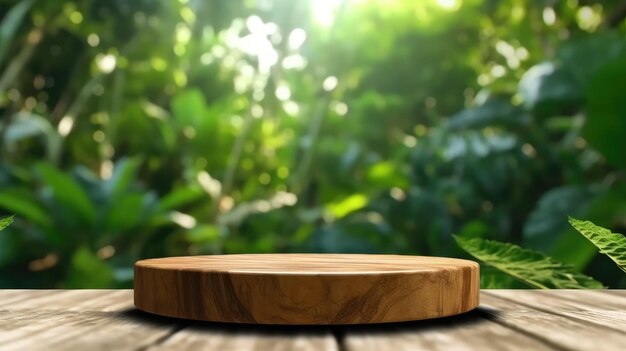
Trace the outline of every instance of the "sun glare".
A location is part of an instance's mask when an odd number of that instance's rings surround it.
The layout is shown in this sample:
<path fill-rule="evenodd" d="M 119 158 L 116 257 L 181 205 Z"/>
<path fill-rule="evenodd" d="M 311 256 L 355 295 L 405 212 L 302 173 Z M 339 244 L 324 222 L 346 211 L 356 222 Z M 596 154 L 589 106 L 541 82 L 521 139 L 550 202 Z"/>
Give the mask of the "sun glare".
<path fill-rule="evenodd" d="M 460 6 L 461 4 L 461 0 L 436 0 L 437 5 L 446 10 L 453 11 L 457 10 Z"/>
<path fill-rule="evenodd" d="M 313 0 L 310 2 L 311 6 L 311 12 L 315 21 L 320 25 L 324 27 L 330 27 L 334 23 L 337 11 L 339 7 L 344 0 Z"/>

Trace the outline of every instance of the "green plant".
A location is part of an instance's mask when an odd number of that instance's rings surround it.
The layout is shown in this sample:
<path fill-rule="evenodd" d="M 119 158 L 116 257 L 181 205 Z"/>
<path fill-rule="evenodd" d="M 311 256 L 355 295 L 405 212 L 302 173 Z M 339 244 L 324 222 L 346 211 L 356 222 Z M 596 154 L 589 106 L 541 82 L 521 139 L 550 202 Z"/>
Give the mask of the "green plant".
<path fill-rule="evenodd" d="M 561 263 L 539 252 L 521 248 L 516 245 L 477 238 L 467 238 L 455 236 L 456 243 L 467 252 L 487 265 L 503 272 L 534 288 L 546 289 L 555 288 L 601 288 L 602 284 L 594 279 L 576 271 L 572 265 Z M 582 221 L 570 217 L 569 221 L 572 226 L 598 248 L 600 253 L 605 254 L 615 262 L 622 271 L 626 272 L 626 236 L 614 233 L 609 230 L 598 226 L 589 221 Z"/>

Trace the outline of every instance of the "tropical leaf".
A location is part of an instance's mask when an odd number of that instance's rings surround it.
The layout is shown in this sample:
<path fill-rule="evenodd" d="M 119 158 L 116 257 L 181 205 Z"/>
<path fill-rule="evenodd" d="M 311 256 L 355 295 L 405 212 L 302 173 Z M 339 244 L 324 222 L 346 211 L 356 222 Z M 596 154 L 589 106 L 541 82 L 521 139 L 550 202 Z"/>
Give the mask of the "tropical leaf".
<path fill-rule="evenodd" d="M 569 222 L 574 228 L 590 241 L 599 249 L 601 253 L 606 255 L 617 264 L 620 269 L 626 272 L 626 238 L 623 234 L 614 233 L 589 221 L 580 220 L 570 217 Z"/>
<path fill-rule="evenodd" d="M 565 109 L 580 105 L 583 100 L 584 90 L 573 74 L 569 71 L 549 62 L 544 62 L 529 69 L 520 80 L 518 91 L 523 101 L 523 105 L 528 109 L 534 112 L 535 115 L 542 117 L 548 117 L 560 112 Z"/>
<path fill-rule="evenodd" d="M 567 289 L 588 288 L 603 288 L 602 284 L 594 279 L 574 270 L 572 266 L 558 262 L 539 252 L 524 249 L 516 245 L 477 238 L 471 239 L 455 236 L 455 240 L 460 247 L 487 265 L 498 269 L 518 279 L 532 287 L 544 289 L 557 288 Z"/>
<path fill-rule="evenodd" d="M 8 217 L 7 217 L 0 219 L 0 231 L 4 229 L 10 225 L 13 221 L 13 217 L 15 216 L 10 216 Z"/>

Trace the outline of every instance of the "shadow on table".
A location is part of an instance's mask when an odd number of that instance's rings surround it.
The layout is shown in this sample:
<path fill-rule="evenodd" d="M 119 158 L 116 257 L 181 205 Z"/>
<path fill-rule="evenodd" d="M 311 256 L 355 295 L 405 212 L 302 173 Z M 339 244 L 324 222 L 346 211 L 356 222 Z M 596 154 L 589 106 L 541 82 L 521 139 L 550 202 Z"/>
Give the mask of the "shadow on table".
<path fill-rule="evenodd" d="M 393 323 L 345 325 L 262 325 L 196 321 L 155 315 L 136 309 L 131 309 L 120 312 L 120 317 L 130 319 L 139 323 L 166 326 L 174 326 L 180 328 L 188 328 L 199 331 L 221 332 L 227 334 L 253 334 L 282 335 L 305 334 L 311 335 L 327 333 L 330 329 L 336 334 L 341 335 L 347 333 L 367 333 L 365 334 L 404 332 L 410 331 L 419 332 L 434 328 L 442 330 L 467 326 L 478 323 L 483 323 L 498 317 L 498 311 L 488 308 L 480 307 L 469 312 L 459 315 L 435 319 Z"/>

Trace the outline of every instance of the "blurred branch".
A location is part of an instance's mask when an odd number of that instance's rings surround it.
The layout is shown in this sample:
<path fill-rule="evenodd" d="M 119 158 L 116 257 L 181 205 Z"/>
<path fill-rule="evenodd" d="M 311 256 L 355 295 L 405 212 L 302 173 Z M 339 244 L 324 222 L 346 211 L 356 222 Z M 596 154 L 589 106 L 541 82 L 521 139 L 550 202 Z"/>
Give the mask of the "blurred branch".
<path fill-rule="evenodd" d="M 36 47 L 41 41 L 44 35 L 42 28 L 33 28 L 29 33 L 24 44 L 19 52 L 10 62 L 0 79 L 0 92 L 7 90 L 12 83 L 16 81 L 18 75 L 31 57 Z"/>
<path fill-rule="evenodd" d="M 248 113 L 244 121 L 242 130 L 237 137 L 234 144 L 228 159 L 228 163 L 221 183 L 221 187 L 211 206 L 210 215 L 212 219 L 216 219 L 219 213 L 220 204 L 226 195 L 230 192 L 234 182 L 234 176 L 240 162 L 241 156 L 242 155 L 245 143 L 250 133 L 254 119 L 250 112 Z"/>
<path fill-rule="evenodd" d="M 99 71 L 93 75 L 89 81 L 82 87 L 75 99 L 59 122 L 58 127 L 59 134 L 64 138 L 71 132 L 74 126 L 77 116 L 81 113 L 90 97 L 93 95 L 93 88 L 103 80 L 105 75 L 109 74 L 110 72 Z M 116 70 L 114 80 L 114 88 L 111 113 L 118 113 L 121 102 L 121 96 L 123 92 L 123 88 L 124 78 L 123 74 L 119 73 L 119 68 L 113 68 Z M 135 41 L 135 37 L 126 44 L 122 50 L 122 54 L 123 54 L 129 51 Z M 55 113 L 57 109 L 55 106 Z"/>
<path fill-rule="evenodd" d="M 218 224 L 223 225 L 238 225 L 246 218 L 251 215 L 257 213 L 264 213 L 287 206 L 293 206 L 297 201 L 297 197 L 292 193 L 282 192 L 278 192 L 271 198 L 267 200 L 256 200 L 240 204 L 231 210 L 220 215 L 217 221 Z"/>
<path fill-rule="evenodd" d="M 302 146 L 303 154 L 297 166 L 293 188 L 294 193 L 299 194 L 306 189 L 308 183 L 310 178 L 310 168 L 312 161 L 321 126 L 328 109 L 329 101 L 329 96 L 319 101 L 314 115 L 310 123 L 308 134 L 304 137 L 306 144 Z"/>
<path fill-rule="evenodd" d="M 65 137 L 72 131 L 77 115 L 81 112 L 89 98 L 92 95 L 94 86 L 99 83 L 102 78 L 102 74 L 100 73 L 95 75 L 82 87 L 73 103 L 70 106 L 67 112 L 64 116 L 60 121 L 58 127 L 59 134 L 63 137 Z"/>
<path fill-rule="evenodd" d="M 117 129 L 115 126 L 114 121 L 120 118 L 120 115 L 123 93 L 125 89 L 126 77 L 126 70 L 119 69 L 114 73 L 113 81 L 110 114 L 110 121 L 107 123 L 105 135 L 106 139 L 105 144 L 113 151 L 113 147 L 111 141 L 115 140 Z M 113 152 L 104 155 L 101 151 L 101 159 L 109 160 L 113 157 Z"/>
<path fill-rule="evenodd" d="M 234 179 L 234 175 L 238 167 L 239 162 L 244 148 L 245 142 L 249 135 L 253 121 L 253 117 L 249 112 L 245 118 L 242 130 L 235 141 L 234 145 L 228 160 L 228 164 L 224 176 L 222 183 L 222 188 L 221 195 L 227 194 L 231 190 Z"/>
<path fill-rule="evenodd" d="M 324 119 L 327 114 L 330 102 L 330 97 L 328 93 L 323 98 L 319 100 L 315 113 L 311 121 L 307 135 L 305 136 L 307 145 L 303 146 L 303 156 L 297 167 L 295 174 L 295 180 L 292 187 L 293 193 L 300 195 L 307 188 L 310 178 L 310 168 L 314 154 L 317 141 L 319 136 L 319 132 Z M 330 32 L 338 26 L 346 12 L 347 1 L 341 1 L 340 5 L 337 11 L 335 19 L 330 29 Z"/>
<path fill-rule="evenodd" d="M 69 75 L 68 83 L 65 88 L 58 101 L 54 107 L 51 112 L 51 121 L 59 121 L 64 115 L 67 108 L 71 101 L 72 89 L 73 86 L 72 83 L 79 75 L 80 69 L 84 66 L 85 55 L 83 54 L 76 62 Z"/>

